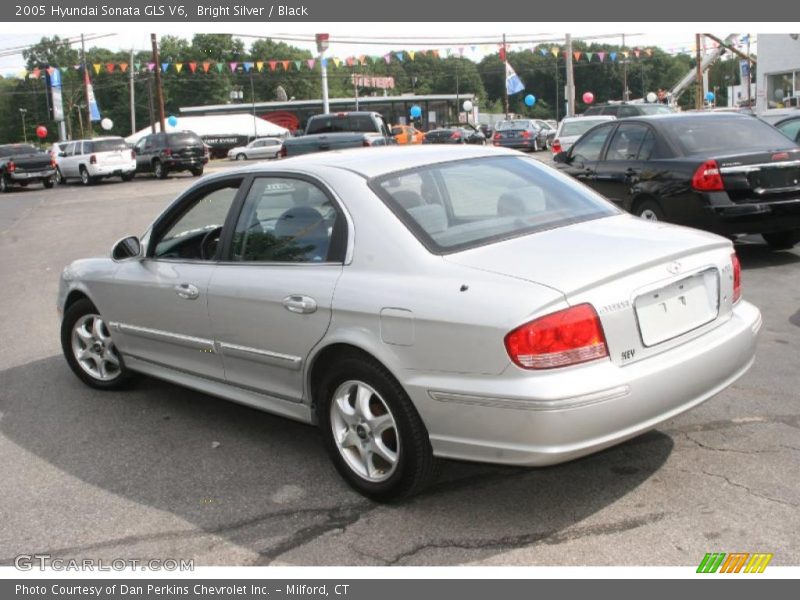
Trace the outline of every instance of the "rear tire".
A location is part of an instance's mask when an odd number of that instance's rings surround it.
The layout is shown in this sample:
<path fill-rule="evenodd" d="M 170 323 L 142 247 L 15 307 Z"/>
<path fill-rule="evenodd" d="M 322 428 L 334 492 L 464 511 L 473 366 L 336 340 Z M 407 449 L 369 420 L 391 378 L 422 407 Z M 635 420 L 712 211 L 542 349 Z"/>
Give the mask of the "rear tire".
<path fill-rule="evenodd" d="M 63 175 L 60 169 L 60 167 L 56 167 L 56 179 L 57 183 L 62 184 L 62 185 L 67 183 L 66 179 Z"/>
<path fill-rule="evenodd" d="M 94 182 L 93 178 L 89 174 L 86 168 L 82 166 L 80 169 L 80 177 L 81 183 L 85 186 L 92 185 Z"/>
<path fill-rule="evenodd" d="M 191 173 L 194 177 L 198 177 L 203 175 L 204 170 L 201 166 L 200 168 L 195 168 L 191 169 Z"/>
<path fill-rule="evenodd" d="M 646 200 L 634 206 L 633 213 L 636 216 L 646 220 L 657 221 L 665 221 L 665 216 L 661 207 L 656 201 L 650 200 Z"/>
<path fill-rule="evenodd" d="M 9 193 L 12 187 L 5 174 L 0 173 L 0 193 Z"/>
<path fill-rule="evenodd" d="M 236 160 L 239 161 L 243 161 L 247 159 L 247 157 L 244 153 L 240 153 L 236 155 Z"/>
<path fill-rule="evenodd" d="M 338 472 L 359 493 L 378 501 L 389 501 L 409 496 L 421 490 L 434 474 L 434 461 L 428 433 L 418 413 L 399 382 L 379 363 L 369 356 L 354 353 L 344 355 L 331 366 L 323 378 L 316 395 L 318 421 L 326 448 Z"/>
<path fill-rule="evenodd" d="M 61 344 L 64 355 L 69 366 L 79 379 L 89 386 L 100 390 L 113 390 L 125 388 L 135 379 L 135 375 L 127 369 L 111 338 L 110 331 L 95 306 L 87 298 L 82 298 L 68 307 L 64 314 L 61 327 Z"/>
<path fill-rule="evenodd" d="M 133 172 L 126 173 L 122 175 L 121 174 L 121 179 L 123 182 L 127 182 L 132 181 L 135 175 L 135 171 Z"/>
<path fill-rule="evenodd" d="M 792 249 L 800 240 L 800 230 L 791 230 L 785 231 L 761 234 L 762 236 L 770 248 L 777 250 Z"/>
<path fill-rule="evenodd" d="M 49 189 L 54 187 L 55 181 L 55 176 L 42 180 L 43 187 Z"/>
<path fill-rule="evenodd" d="M 159 179 L 163 179 L 167 178 L 168 174 L 168 169 L 158 160 L 153 161 L 153 172 L 155 177 Z"/>

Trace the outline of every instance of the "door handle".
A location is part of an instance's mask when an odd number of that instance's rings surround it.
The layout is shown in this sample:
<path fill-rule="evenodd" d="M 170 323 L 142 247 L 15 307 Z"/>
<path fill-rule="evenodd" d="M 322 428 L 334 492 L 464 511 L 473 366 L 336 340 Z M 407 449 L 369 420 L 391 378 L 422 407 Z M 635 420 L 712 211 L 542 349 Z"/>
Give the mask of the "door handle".
<path fill-rule="evenodd" d="M 634 177 L 638 175 L 638 171 L 634 169 L 630 168 L 628 168 L 624 173 L 624 174 L 626 178 L 630 178 Z"/>
<path fill-rule="evenodd" d="M 199 289 L 195 286 L 191 284 L 187 283 L 183 283 L 177 284 L 174 288 L 177 295 L 182 298 L 191 300 L 196 299 L 199 295 Z"/>
<path fill-rule="evenodd" d="M 291 312 L 301 314 L 309 314 L 315 312 L 317 309 L 317 304 L 315 300 L 307 296 L 297 295 L 290 295 L 283 299 L 283 304 L 285 308 Z"/>

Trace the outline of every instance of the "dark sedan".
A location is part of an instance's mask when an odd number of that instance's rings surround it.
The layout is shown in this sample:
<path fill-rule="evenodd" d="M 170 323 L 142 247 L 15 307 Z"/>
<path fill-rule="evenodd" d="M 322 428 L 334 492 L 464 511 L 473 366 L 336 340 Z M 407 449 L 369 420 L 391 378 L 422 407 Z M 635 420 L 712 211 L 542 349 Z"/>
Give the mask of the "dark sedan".
<path fill-rule="evenodd" d="M 517 119 L 500 122 L 492 139 L 492 145 L 530 151 L 539 151 L 547 148 L 556 134 L 544 122 L 540 122 L 530 119 Z"/>
<path fill-rule="evenodd" d="M 433 130 L 426 133 L 422 144 L 475 144 L 482 145 L 486 143 L 486 138 L 479 130 L 462 126 L 450 126 Z"/>
<path fill-rule="evenodd" d="M 556 166 L 634 214 L 650 220 L 662 220 L 728 235 L 759 233 L 773 248 L 790 248 L 800 241 L 800 147 L 771 126 L 750 116 L 719 113 L 715 114 L 679 114 L 630 118 L 598 125 L 587 132 L 567 151 L 555 156 Z"/>

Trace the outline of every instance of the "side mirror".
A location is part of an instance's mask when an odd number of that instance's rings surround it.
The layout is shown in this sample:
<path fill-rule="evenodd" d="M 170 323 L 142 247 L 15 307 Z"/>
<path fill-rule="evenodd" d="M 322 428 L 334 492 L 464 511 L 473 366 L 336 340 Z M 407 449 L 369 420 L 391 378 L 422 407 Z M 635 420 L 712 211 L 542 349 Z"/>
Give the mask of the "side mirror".
<path fill-rule="evenodd" d="M 553 161 L 556 163 L 567 163 L 568 161 L 568 153 L 567 151 L 563 151 L 558 153 L 553 157 Z"/>
<path fill-rule="evenodd" d="M 58 153 L 58 157 L 66 157 L 66 153 L 62 151 Z"/>
<path fill-rule="evenodd" d="M 111 255 L 113 260 L 120 261 L 132 258 L 139 257 L 141 253 L 141 244 L 137 236 L 129 236 L 117 241 L 113 247 Z"/>

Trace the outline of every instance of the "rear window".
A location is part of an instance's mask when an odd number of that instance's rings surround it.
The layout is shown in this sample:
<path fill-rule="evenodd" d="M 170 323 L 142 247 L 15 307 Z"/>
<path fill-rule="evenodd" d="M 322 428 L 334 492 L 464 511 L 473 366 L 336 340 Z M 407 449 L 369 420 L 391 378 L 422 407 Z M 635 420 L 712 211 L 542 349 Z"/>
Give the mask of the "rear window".
<path fill-rule="evenodd" d="M 794 146 L 791 141 L 773 127 L 753 117 L 729 118 L 720 119 L 713 116 L 704 118 L 664 121 L 663 127 L 685 155 L 707 155 L 719 153 L 726 154 L 739 151 L 770 151 Z"/>
<path fill-rule="evenodd" d="M 674 112 L 672 109 L 665 105 L 661 104 L 643 104 L 637 106 L 640 110 L 640 114 L 646 115 L 663 114 L 670 114 Z"/>
<path fill-rule="evenodd" d="M 601 120 L 589 119 L 584 120 L 580 119 L 563 123 L 560 135 L 566 137 L 579 136 L 600 123 L 605 121 Z"/>
<path fill-rule="evenodd" d="M 102 152 L 126 150 L 128 147 L 125 141 L 121 138 L 117 139 L 99 140 L 89 142 L 90 148 L 87 152 Z"/>
<path fill-rule="evenodd" d="M 203 143 L 199 136 L 193 133 L 169 133 L 167 135 L 169 144 L 172 145 L 179 146 L 202 145 Z"/>
<path fill-rule="evenodd" d="M 21 144 L 14 144 L 16 145 L 0 147 L 0 156 L 6 157 L 16 155 L 36 153 L 40 151 L 31 145 Z"/>
<path fill-rule="evenodd" d="M 340 133 L 341 132 L 376 132 L 377 130 L 372 118 L 368 115 L 336 115 L 328 117 L 318 117 L 310 120 L 306 134 Z"/>
<path fill-rule="evenodd" d="M 527 129 L 530 123 L 529 121 L 521 120 L 514 120 L 510 121 L 504 121 L 498 126 L 497 130 L 500 131 L 520 129 Z"/>
<path fill-rule="evenodd" d="M 421 167 L 375 179 L 369 184 L 401 220 L 431 252 L 443 254 L 574 223 L 619 214 L 618 209 L 569 177 L 542 166 L 536 161 L 525 157 L 503 156 L 463 160 Z"/>

